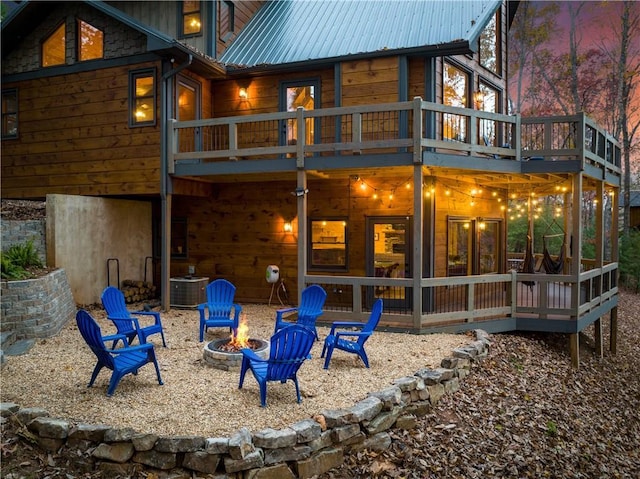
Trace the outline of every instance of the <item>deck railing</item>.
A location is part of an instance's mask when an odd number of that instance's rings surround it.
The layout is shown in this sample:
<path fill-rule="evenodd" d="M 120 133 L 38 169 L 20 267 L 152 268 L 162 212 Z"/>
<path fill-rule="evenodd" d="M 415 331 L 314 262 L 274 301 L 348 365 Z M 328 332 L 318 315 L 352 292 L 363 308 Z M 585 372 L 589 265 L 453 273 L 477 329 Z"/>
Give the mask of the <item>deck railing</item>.
<path fill-rule="evenodd" d="M 570 159 L 583 159 L 588 164 L 595 165 L 607 170 L 620 174 L 621 160 L 621 150 L 618 142 L 583 113 L 571 116 L 559 116 L 536 118 L 521 118 L 521 153 L 524 159 L 545 159 L 555 161 Z"/>
<path fill-rule="evenodd" d="M 387 278 L 311 275 L 305 275 L 305 284 L 320 284 L 328 293 L 324 314 L 321 320 L 329 322 L 337 318 L 356 320 L 365 320 L 375 297 L 382 297 L 385 303 L 383 326 L 394 329 L 414 332 L 444 329 L 468 329 L 480 326 L 483 322 L 508 318 L 535 320 L 555 320 L 577 322 L 617 294 L 617 283 L 618 263 L 611 263 L 601 268 L 596 268 L 580 274 L 578 281 L 571 275 L 564 275 L 511 273 L 453 277 L 425 278 L 419 282 L 422 290 L 423 306 L 417 322 L 413 306 L 413 278 Z"/>
<path fill-rule="evenodd" d="M 294 111 L 183 121 L 171 120 L 168 125 L 169 153 L 169 173 L 176 173 L 176 163 L 204 163 L 225 161 L 295 159 L 288 167 L 302 168 L 306 157 L 398 152 L 411 154 L 413 163 L 420 163 L 424 151 L 515 160 L 543 159 L 548 160 L 577 159 L 619 175 L 621 157 L 619 143 L 584 114 L 562 117 L 522 118 L 518 115 L 508 115 L 442 105 L 417 98 L 412 101 L 371 105 Z M 329 160 L 324 167 L 329 169 L 333 166 Z"/>

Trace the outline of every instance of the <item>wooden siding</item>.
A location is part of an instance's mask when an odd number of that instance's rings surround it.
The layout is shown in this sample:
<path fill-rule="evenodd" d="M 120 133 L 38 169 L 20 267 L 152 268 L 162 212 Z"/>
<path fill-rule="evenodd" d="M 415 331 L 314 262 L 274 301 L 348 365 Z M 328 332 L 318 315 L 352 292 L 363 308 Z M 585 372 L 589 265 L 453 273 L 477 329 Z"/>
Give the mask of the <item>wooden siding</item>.
<path fill-rule="evenodd" d="M 145 63 L 133 66 L 110 68 L 8 84 L 3 87 L 18 89 L 19 107 L 19 138 L 2 141 L 2 195 L 6 198 L 44 198 L 46 194 L 55 193 L 97 196 L 158 194 L 160 185 L 160 126 L 129 128 L 128 71 L 140 68 L 161 68 L 157 63 Z M 160 105 L 157 100 L 156 112 Z"/>
<path fill-rule="evenodd" d="M 217 58 L 220 56 L 259 8 L 264 1 L 233 1 L 235 12 L 235 34 L 223 42 L 218 33 L 219 29 L 220 1 L 215 2 L 217 25 L 211 26 L 207 20 L 207 9 L 211 7 L 205 1 L 201 1 L 201 23 L 202 29 L 200 34 L 180 39 L 180 41 L 193 47 L 197 50 Z M 154 1 L 150 2 L 128 1 L 107 2 L 140 22 L 160 31 L 173 38 L 179 38 L 180 24 L 181 19 L 179 15 L 181 2 L 171 1 Z M 216 46 L 216 52 L 211 51 L 207 43 L 210 28 L 215 28 L 213 36 Z"/>
<path fill-rule="evenodd" d="M 631 207 L 630 210 L 630 226 L 633 228 L 640 228 L 640 207 Z"/>
<path fill-rule="evenodd" d="M 279 99 L 280 83 L 287 81 L 292 81 L 304 79 L 319 79 L 321 84 L 321 104 L 315 108 L 329 108 L 335 106 L 335 91 L 333 69 L 325 69 L 323 70 L 311 70 L 299 73 L 293 73 L 219 81 L 212 82 L 213 112 L 214 117 L 240 116 L 249 114 L 270 113 L 279 111 Z M 239 97 L 238 93 L 240 86 L 247 89 L 248 99 L 243 102 Z"/>
<path fill-rule="evenodd" d="M 298 222 L 295 197 L 290 194 L 296 187 L 295 181 L 236 183 L 213 184 L 208 197 L 173 196 L 173 217 L 188 217 L 188 259 L 171 261 L 172 276 L 187 275 L 189 265 L 195 265 L 197 276 L 229 279 L 238 287 L 237 296 L 240 301 L 260 302 L 268 299 L 271 287 L 264 279 L 264 272 L 269 264 L 279 265 L 281 278 L 285 278 L 290 298 L 297 296 L 297 240 Z M 366 276 L 366 217 L 413 216 L 413 188 L 406 188 L 407 183 L 412 184 L 412 168 L 406 168 L 406 174 L 390 176 L 361 173 L 368 187 L 363 191 L 354 179 L 332 180 L 308 180 L 308 217 L 318 219 L 325 217 L 345 217 L 348 222 L 348 269 L 334 274 L 353 276 Z M 436 180 L 434 253 L 436 277 L 447 276 L 447 221 L 450 216 L 480 218 L 505 219 L 499 204 L 487 191 L 476 197 L 472 207 L 468 191 L 474 186 L 461 184 L 454 188 L 448 188 Z M 283 233 L 284 220 L 294 218 L 294 233 Z M 374 192 L 378 194 L 378 200 L 371 197 Z M 392 201 L 387 197 L 393 192 Z M 328 274 L 320 271 L 313 274 Z"/>
<path fill-rule="evenodd" d="M 398 75 L 398 57 L 379 58 L 347 62 L 342 64 L 342 91 L 341 106 L 353 106 L 395 102 L 399 100 Z"/>
<path fill-rule="evenodd" d="M 220 35 L 216 35 L 217 58 L 219 58 L 230 45 L 240 32 L 262 5 L 265 1 L 249 0 L 245 0 L 241 1 L 234 1 L 235 16 L 234 23 L 235 30 L 233 35 L 225 40 Z M 216 2 L 218 9 L 218 16 L 220 11 L 220 1 Z M 219 19 L 217 28 L 219 29 L 220 21 Z"/>
<path fill-rule="evenodd" d="M 179 7 L 177 4 L 182 2 L 170 1 L 113 1 L 107 3 L 135 19 L 140 23 L 145 24 L 174 38 L 178 38 L 178 23 L 182 20 L 177 15 L 179 11 Z"/>
<path fill-rule="evenodd" d="M 141 54 L 146 52 L 146 40 L 143 34 L 116 21 L 93 8 L 80 2 L 60 2 L 60 6 L 54 9 L 43 21 L 38 27 L 26 33 L 19 48 L 7 53 L 3 51 L 2 68 L 2 74 L 7 75 L 41 70 L 44 76 L 48 74 L 47 69 L 42 69 L 41 52 L 41 42 L 49 36 L 62 22 L 66 20 L 65 57 L 65 64 L 69 66 L 74 64 L 87 63 L 78 61 L 76 30 L 76 18 L 80 19 L 101 30 L 104 35 L 103 51 L 105 60 L 113 59 Z M 98 68 L 101 60 L 92 60 L 91 64 Z"/>
<path fill-rule="evenodd" d="M 290 194 L 296 187 L 295 181 L 281 182 L 215 184 L 209 198 L 198 197 L 174 196 L 172 209 L 174 217 L 188 217 L 188 259 L 171 261 L 172 277 L 188 274 L 188 265 L 195 265 L 197 275 L 215 278 L 223 277 L 233 282 L 238 288 L 237 294 L 239 301 L 267 301 L 272 287 L 263 279 L 268 264 L 277 264 L 289 290 L 289 297 L 295 299 L 297 294 L 297 242 L 298 221 L 295 197 Z M 349 269 L 338 274 L 365 276 L 365 228 L 367 216 L 411 216 L 413 209 L 413 191 L 403 186 L 411 179 L 411 168 L 407 168 L 404 176 L 363 176 L 370 186 L 377 189 L 380 199 L 372 199 L 373 189 L 363 192 L 354 180 L 308 180 L 308 214 L 309 218 L 336 217 L 348 217 L 349 237 Z M 283 233 L 284 220 L 294 218 L 294 233 Z M 393 187 L 394 200 L 387 200 Z"/>
<path fill-rule="evenodd" d="M 407 100 L 411 100 L 415 97 L 420 97 L 424 99 L 428 99 L 425 92 L 425 84 L 426 80 L 425 75 L 425 58 L 408 58 L 408 96 Z"/>
<path fill-rule="evenodd" d="M 250 114 L 271 113 L 280 111 L 280 90 L 282 82 L 301 80 L 320 80 L 320 104 L 315 108 L 329 108 L 334 106 L 335 98 L 335 91 L 333 73 L 332 69 L 313 70 L 302 73 L 294 73 L 286 75 L 274 75 L 244 79 L 218 81 L 212 82 L 211 88 L 212 96 L 212 113 L 213 117 L 241 116 Z M 268 146 L 277 146 L 280 142 L 281 127 L 280 122 L 274 121 L 269 124 L 246 124 L 238 132 L 238 144 L 245 148 Z M 322 136 L 330 136 L 335 133 L 334 126 L 327 123 L 322 123 Z M 248 100 L 240 100 L 238 93 L 240 87 L 247 88 Z M 224 134 L 209 141 L 227 141 Z M 210 135 L 216 135 L 215 131 Z"/>

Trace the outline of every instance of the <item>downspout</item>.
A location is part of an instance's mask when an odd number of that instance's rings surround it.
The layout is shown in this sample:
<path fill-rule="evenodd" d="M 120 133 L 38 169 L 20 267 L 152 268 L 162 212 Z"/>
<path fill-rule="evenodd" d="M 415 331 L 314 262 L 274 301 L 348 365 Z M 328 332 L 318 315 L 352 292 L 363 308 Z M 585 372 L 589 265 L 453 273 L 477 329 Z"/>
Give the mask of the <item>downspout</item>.
<path fill-rule="evenodd" d="M 171 183 L 168 172 L 168 123 L 173 95 L 170 79 L 192 64 L 193 57 L 190 53 L 187 61 L 177 67 L 166 72 L 161 76 L 161 96 L 162 100 L 161 107 L 161 169 L 160 173 L 161 179 L 161 273 L 161 283 L 160 287 L 161 307 L 163 311 L 168 311 L 170 307 L 170 249 L 171 227 L 171 208 L 172 192 Z M 174 61 L 172 57 L 171 61 L 172 65 Z"/>

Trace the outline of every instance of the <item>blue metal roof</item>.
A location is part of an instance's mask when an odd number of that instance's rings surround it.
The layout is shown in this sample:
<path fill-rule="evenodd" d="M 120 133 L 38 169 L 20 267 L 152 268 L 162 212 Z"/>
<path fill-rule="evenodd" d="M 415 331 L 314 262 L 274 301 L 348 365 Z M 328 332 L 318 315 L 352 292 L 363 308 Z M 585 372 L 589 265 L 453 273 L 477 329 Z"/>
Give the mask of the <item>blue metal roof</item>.
<path fill-rule="evenodd" d="M 236 39 L 220 58 L 221 63 L 245 67 L 269 65 L 280 65 L 394 51 L 426 50 L 431 48 L 436 52 L 438 46 L 461 44 L 457 48 L 472 48 L 484 27 L 501 4 L 499 0 L 279 0 L 266 2 L 240 33 Z"/>

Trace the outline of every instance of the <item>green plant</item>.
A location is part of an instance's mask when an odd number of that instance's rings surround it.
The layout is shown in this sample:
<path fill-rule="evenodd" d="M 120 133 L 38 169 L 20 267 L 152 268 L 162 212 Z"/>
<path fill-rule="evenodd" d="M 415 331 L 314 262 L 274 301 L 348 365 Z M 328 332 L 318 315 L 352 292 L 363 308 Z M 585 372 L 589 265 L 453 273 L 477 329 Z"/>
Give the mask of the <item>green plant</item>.
<path fill-rule="evenodd" d="M 553 437 L 557 436 L 558 432 L 558 430 L 557 426 L 555 422 L 550 420 L 547 423 L 546 435 Z"/>
<path fill-rule="evenodd" d="M 27 271 L 23 268 L 17 265 L 13 264 L 3 251 L 0 256 L 1 270 L 1 275 L 2 279 L 15 280 L 23 279 L 27 276 Z"/>
<path fill-rule="evenodd" d="M 1 253 L 0 259 L 1 267 L 1 275 L 3 279 L 17 280 L 29 277 L 27 268 L 34 267 L 41 268 L 43 265 L 33 245 L 33 241 L 29 240 L 27 242 L 13 245 Z"/>
<path fill-rule="evenodd" d="M 513 368 L 519 372 L 523 372 L 524 368 L 524 365 L 521 359 L 516 357 L 511 357 L 509 360 Z"/>
<path fill-rule="evenodd" d="M 620 277 L 622 284 L 633 289 L 637 292 L 640 291 L 640 257 L 638 253 L 640 250 L 640 231 L 633 231 L 627 235 L 623 235 L 620 239 L 619 261 Z"/>

